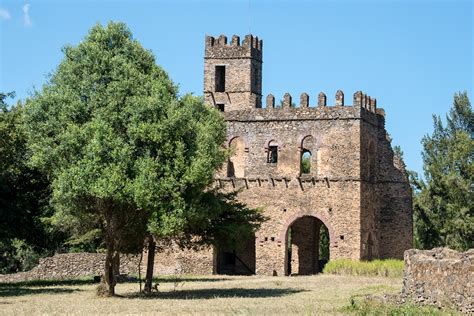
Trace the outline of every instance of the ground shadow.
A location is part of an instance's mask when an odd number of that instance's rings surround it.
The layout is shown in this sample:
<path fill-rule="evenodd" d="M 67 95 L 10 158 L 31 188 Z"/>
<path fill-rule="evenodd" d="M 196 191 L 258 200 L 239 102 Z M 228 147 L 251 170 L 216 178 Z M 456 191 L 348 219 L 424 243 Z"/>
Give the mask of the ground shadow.
<path fill-rule="evenodd" d="M 233 279 L 229 278 L 206 278 L 198 277 L 194 278 L 184 277 L 155 277 L 157 278 L 153 278 L 154 283 L 164 283 L 185 282 L 209 282 L 226 281 L 230 281 Z"/>
<path fill-rule="evenodd" d="M 83 291 L 79 289 L 57 288 L 38 288 L 16 287 L 2 287 L 0 290 L 0 297 L 11 297 L 28 295 L 45 294 L 67 294 L 78 291 Z"/>
<path fill-rule="evenodd" d="M 93 278 L 78 279 L 58 280 L 33 280 L 29 281 L 11 282 L 0 283 L 0 292 L 3 288 L 18 287 L 41 286 L 46 286 L 69 285 L 82 285 L 93 284 L 95 283 Z"/>
<path fill-rule="evenodd" d="M 200 289 L 180 290 L 165 292 L 155 292 L 149 295 L 145 295 L 138 293 L 124 296 L 122 297 L 132 299 L 136 298 L 145 299 L 200 299 L 223 298 L 256 298 L 277 297 L 295 294 L 307 290 L 290 288 L 282 289 L 256 289 L 234 288 L 216 288 L 214 289 Z"/>

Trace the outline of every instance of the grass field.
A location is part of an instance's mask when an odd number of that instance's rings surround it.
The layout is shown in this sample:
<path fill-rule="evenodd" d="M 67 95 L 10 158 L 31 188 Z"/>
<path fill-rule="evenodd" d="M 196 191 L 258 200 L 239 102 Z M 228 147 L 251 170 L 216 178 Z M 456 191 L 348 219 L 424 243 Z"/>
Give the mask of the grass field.
<path fill-rule="evenodd" d="M 138 283 L 125 283 L 116 285 L 119 297 L 107 298 L 99 298 L 95 296 L 96 285 L 86 280 L 74 282 L 64 282 L 53 285 L 45 281 L 40 287 L 37 283 L 9 285 L 0 284 L 0 314 L 12 315 L 51 314 L 80 314 L 84 315 L 99 314 L 160 314 L 169 315 L 198 314 L 287 315 L 298 314 L 302 315 L 359 313 L 367 309 L 350 306 L 350 302 L 367 294 L 396 293 L 400 291 L 402 282 L 400 278 L 325 275 L 285 277 L 195 276 L 159 279 L 159 292 L 149 297 L 138 295 Z"/>

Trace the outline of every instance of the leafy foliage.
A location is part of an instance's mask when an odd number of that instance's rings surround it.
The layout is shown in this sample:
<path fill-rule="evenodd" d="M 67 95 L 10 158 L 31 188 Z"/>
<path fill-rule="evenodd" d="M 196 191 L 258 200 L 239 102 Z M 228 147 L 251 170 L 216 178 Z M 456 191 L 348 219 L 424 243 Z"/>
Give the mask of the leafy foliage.
<path fill-rule="evenodd" d="M 46 176 L 35 168 L 28 165 L 29 153 L 26 143 L 26 137 L 23 126 L 23 119 L 24 109 L 21 102 L 14 106 L 7 106 L 6 99 L 14 96 L 14 93 L 0 93 L 0 220 L 0 269 L 3 273 L 20 271 L 30 268 L 30 264 L 25 255 L 25 250 L 33 260 L 40 253 L 48 252 L 54 249 L 61 240 L 61 236 L 49 233 L 48 228 L 42 223 L 41 218 L 49 213 L 48 200 L 50 193 Z"/>
<path fill-rule="evenodd" d="M 411 180 L 414 191 L 415 241 L 417 247 L 426 249 L 441 246 L 445 246 L 459 250 L 466 250 L 474 247 L 474 195 L 473 191 L 474 169 L 474 116 L 471 105 L 466 92 L 455 94 L 453 106 L 447 116 L 445 127 L 439 116 L 433 116 L 434 128 L 432 135 L 428 135 L 423 138 L 422 143 L 424 148 L 423 155 L 425 182 L 414 173 L 411 173 Z"/>

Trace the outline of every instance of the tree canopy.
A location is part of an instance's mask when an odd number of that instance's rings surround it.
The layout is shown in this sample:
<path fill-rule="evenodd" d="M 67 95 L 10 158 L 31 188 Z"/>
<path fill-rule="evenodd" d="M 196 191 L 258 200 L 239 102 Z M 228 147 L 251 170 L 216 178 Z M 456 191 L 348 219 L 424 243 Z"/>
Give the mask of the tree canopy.
<path fill-rule="evenodd" d="M 412 183 L 414 188 L 415 240 L 416 246 L 422 248 L 430 248 L 440 246 L 447 246 L 454 249 L 465 250 L 474 247 L 474 162 L 474 116 L 470 102 L 466 92 L 455 94 L 452 108 L 446 118 L 446 124 L 444 124 L 439 116 L 433 116 L 434 130 L 432 134 L 424 137 L 422 141 L 423 147 L 422 158 L 423 156 L 425 182 L 412 172 Z"/>

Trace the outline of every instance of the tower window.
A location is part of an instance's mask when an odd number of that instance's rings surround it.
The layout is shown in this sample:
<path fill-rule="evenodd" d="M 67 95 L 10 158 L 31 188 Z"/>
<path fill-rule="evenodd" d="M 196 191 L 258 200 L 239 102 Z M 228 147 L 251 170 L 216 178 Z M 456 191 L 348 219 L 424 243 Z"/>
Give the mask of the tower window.
<path fill-rule="evenodd" d="M 267 162 L 270 163 L 277 163 L 278 161 L 278 146 L 272 145 L 270 145 L 268 149 L 268 153 Z"/>
<path fill-rule="evenodd" d="M 215 71 L 215 91 L 218 92 L 225 92 L 225 66 L 216 66 Z"/>
<path fill-rule="evenodd" d="M 216 107 L 219 111 L 224 112 L 225 106 L 226 105 L 222 103 L 218 103 L 217 102 Z"/>

